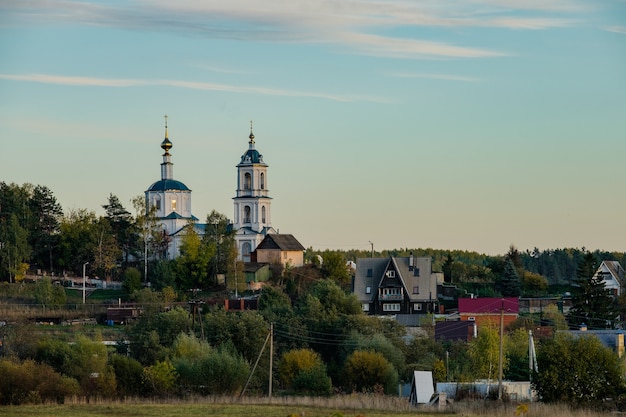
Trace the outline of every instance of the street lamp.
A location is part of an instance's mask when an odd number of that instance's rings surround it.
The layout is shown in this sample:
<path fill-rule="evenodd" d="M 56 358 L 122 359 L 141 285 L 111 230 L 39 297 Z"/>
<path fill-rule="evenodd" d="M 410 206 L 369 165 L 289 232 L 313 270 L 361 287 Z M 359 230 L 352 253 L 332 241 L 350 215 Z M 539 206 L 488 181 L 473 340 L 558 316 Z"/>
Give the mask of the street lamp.
<path fill-rule="evenodd" d="M 86 265 L 90 264 L 87 262 L 83 264 L 83 304 L 85 304 L 86 294 Z"/>

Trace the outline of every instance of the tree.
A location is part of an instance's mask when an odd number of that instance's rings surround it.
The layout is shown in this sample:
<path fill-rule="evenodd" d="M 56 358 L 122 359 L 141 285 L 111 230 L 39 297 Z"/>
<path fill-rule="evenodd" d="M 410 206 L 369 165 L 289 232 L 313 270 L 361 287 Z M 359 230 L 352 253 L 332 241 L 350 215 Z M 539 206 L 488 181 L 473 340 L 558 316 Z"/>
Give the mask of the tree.
<path fill-rule="evenodd" d="M 148 283 L 148 261 L 152 253 L 156 253 L 158 259 L 166 259 L 170 238 L 164 230 L 160 229 L 156 216 L 156 206 L 147 206 L 146 199 L 142 196 L 137 196 L 131 200 L 136 213 L 134 229 L 138 231 L 139 240 L 143 255 L 142 257 L 144 266 L 144 282 Z"/>
<path fill-rule="evenodd" d="M 516 268 L 513 262 L 509 257 L 504 262 L 504 268 L 502 274 L 497 282 L 497 290 L 505 297 L 516 297 L 520 295 L 520 279 Z"/>
<path fill-rule="evenodd" d="M 94 224 L 94 230 L 96 234 L 96 241 L 94 247 L 93 259 L 94 259 L 92 267 L 108 280 L 111 279 L 112 271 L 118 266 L 122 252 L 116 237 L 113 233 L 110 223 L 106 218 L 99 217 Z"/>
<path fill-rule="evenodd" d="M 383 391 L 388 394 L 392 394 L 396 391 L 398 378 L 397 372 L 393 366 L 380 353 L 371 351 L 354 351 L 347 359 L 344 366 L 344 388 L 350 392 L 372 392 Z"/>
<path fill-rule="evenodd" d="M 41 304 L 45 306 L 59 306 L 65 304 L 66 300 L 66 296 L 64 288 L 59 285 L 53 285 L 49 278 L 45 278 L 39 280 L 35 285 L 34 295 L 35 293 L 35 301 L 37 304 Z"/>
<path fill-rule="evenodd" d="M 109 362 L 114 371 L 116 381 L 117 381 L 116 393 L 119 398 L 134 397 L 139 396 L 142 390 L 143 368 L 141 364 L 135 359 L 119 354 L 115 354 L 110 357 Z"/>
<path fill-rule="evenodd" d="M 603 346 L 595 336 L 590 335 L 576 338 L 566 333 L 559 333 L 552 339 L 546 339 L 538 346 L 537 353 L 538 372 L 533 372 L 532 383 L 542 401 L 547 402 L 559 402 L 582 406 L 595 405 L 607 398 L 614 398 L 624 390 L 623 365 L 615 353 Z"/>
<path fill-rule="evenodd" d="M 217 285 L 216 278 L 218 274 L 227 274 L 228 281 L 232 283 L 233 287 L 235 283 L 235 274 L 238 272 L 236 267 L 237 251 L 234 238 L 235 232 L 230 226 L 228 218 L 214 210 L 207 216 L 207 228 L 203 238 L 203 244 L 210 248 L 212 255 L 208 265 L 208 273 Z"/>
<path fill-rule="evenodd" d="M 568 315 L 568 321 L 571 326 L 577 327 L 584 323 L 591 329 L 600 329 L 613 327 L 613 322 L 617 317 L 618 310 L 615 301 L 610 292 L 606 287 L 600 275 L 595 274 L 598 268 L 597 259 L 593 253 L 587 252 L 578 267 L 575 281 L 575 285 L 572 290 L 572 307 Z"/>
<path fill-rule="evenodd" d="M 215 248 L 210 246 L 205 242 L 202 239 L 194 229 L 193 224 L 191 223 L 185 227 L 184 233 L 181 239 L 180 250 L 180 255 L 176 260 L 179 281 L 178 286 L 179 289 L 193 289 L 198 288 L 203 289 L 208 287 L 210 283 L 208 273 L 208 269 L 211 259 L 214 254 Z"/>
<path fill-rule="evenodd" d="M 477 379 L 493 379 L 498 376 L 499 360 L 499 331 L 495 327 L 487 326 L 482 326 L 476 339 L 472 340 L 469 344 L 469 355 L 471 359 L 474 377 Z M 503 365 L 503 371 L 507 370 L 507 362 L 505 357 Z"/>
<path fill-rule="evenodd" d="M 28 232 L 20 224 L 19 218 L 16 214 L 12 214 L 7 218 L 3 216 L 0 219 L 0 255 L 2 270 L 5 272 L 9 282 L 16 282 L 22 279 L 25 272 L 24 265 L 28 266 L 27 262 L 30 258 L 31 249 L 27 242 Z"/>
<path fill-rule="evenodd" d="M 108 199 L 108 204 L 102 205 L 106 213 L 105 217 L 110 225 L 115 241 L 120 245 L 125 263 L 128 263 L 129 257 L 136 246 L 137 234 L 134 228 L 132 216 L 123 206 L 117 197 L 111 193 Z"/>
<path fill-rule="evenodd" d="M 61 255 L 59 260 L 59 264 L 66 269 L 73 271 L 77 275 L 82 275 L 82 269 L 84 263 L 93 261 L 93 257 L 96 252 L 98 236 L 96 226 L 97 220 L 94 212 L 90 212 L 84 210 L 71 211 L 62 219 L 61 226 Z"/>
<path fill-rule="evenodd" d="M 453 267 L 454 261 L 452 256 L 451 253 L 448 253 L 444 262 L 442 266 L 442 271 L 444 275 L 444 282 L 448 283 L 452 283 Z"/>
<path fill-rule="evenodd" d="M 130 295 L 142 288 L 141 277 L 141 273 L 135 267 L 130 267 L 126 269 L 124 275 L 123 288 L 126 294 Z"/>
<path fill-rule="evenodd" d="M 62 207 L 57 201 L 52 192 L 48 187 L 38 185 L 35 187 L 29 200 L 29 206 L 31 217 L 29 233 L 29 242 L 33 250 L 33 259 L 37 265 L 43 266 L 47 265 L 50 271 L 54 270 L 53 259 L 54 261 L 54 253 L 58 248 L 60 240 L 60 224 L 63 214 Z"/>
<path fill-rule="evenodd" d="M 322 265 L 322 274 L 325 279 L 330 279 L 343 288 L 347 287 L 350 283 L 350 274 L 344 257 L 342 253 L 337 251 L 327 251 L 329 250 L 323 252 L 322 257 L 323 260 Z"/>

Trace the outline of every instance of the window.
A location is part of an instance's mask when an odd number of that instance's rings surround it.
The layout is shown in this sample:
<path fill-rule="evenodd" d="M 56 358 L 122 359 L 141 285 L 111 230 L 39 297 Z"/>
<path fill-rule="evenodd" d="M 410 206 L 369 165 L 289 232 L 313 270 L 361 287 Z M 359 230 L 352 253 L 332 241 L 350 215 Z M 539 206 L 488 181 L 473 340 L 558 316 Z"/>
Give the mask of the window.
<path fill-rule="evenodd" d="M 420 269 L 418 268 L 414 268 L 413 272 L 414 276 L 420 276 Z"/>
<path fill-rule="evenodd" d="M 265 189 L 265 182 L 264 173 L 261 173 L 260 176 L 260 187 L 261 189 Z"/>
<path fill-rule="evenodd" d="M 367 295 L 368 294 L 371 294 L 371 286 L 367 286 L 365 291 Z"/>
<path fill-rule="evenodd" d="M 157 197 L 155 201 L 156 210 L 158 211 L 161 210 L 161 202 L 160 198 Z"/>
<path fill-rule="evenodd" d="M 262 223 L 265 223 L 266 221 L 266 208 L 264 205 L 262 208 Z"/>
<path fill-rule="evenodd" d="M 244 209 L 244 223 L 250 223 L 250 219 L 251 211 L 250 206 L 245 206 Z"/>
<path fill-rule="evenodd" d="M 475 317 L 474 316 L 470 316 L 469 318 L 468 316 L 468 321 L 475 321 Z"/>
<path fill-rule="evenodd" d="M 386 276 L 389 278 L 395 278 L 395 271 L 391 270 L 389 270 L 388 272 L 387 270 Z"/>
<path fill-rule="evenodd" d="M 422 309 L 422 305 L 420 304 L 414 304 L 414 310 L 417 311 L 421 311 Z"/>
<path fill-rule="evenodd" d="M 419 294 L 419 286 L 414 286 L 413 289 L 413 294 Z"/>
<path fill-rule="evenodd" d="M 383 311 L 390 312 L 400 311 L 400 304 L 398 303 L 386 303 L 384 304 L 383 305 Z"/>
<path fill-rule="evenodd" d="M 367 268 L 367 275 L 365 276 L 369 277 L 372 277 L 373 275 L 373 271 L 370 267 L 368 270 Z"/>
<path fill-rule="evenodd" d="M 383 291 L 383 295 L 385 296 L 398 295 L 402 295 L 401 289 L 399 288 L 384 288 Z"/>
<path fill-rule="evenodd" d="M 367 303 L 363 303 L 362 306 L 362 311 L 367 312 L 369 311 L 369 304 Z"/>
<path fill-rule="evenodd" d="M 245 173 L 244 176 L 244 189 L 246 190 L 250 190 L 251 188 L 251 177 L 250 173 Z"/>
<path fill-rule="evenodd" d="M 176 199 L 172 199 L 171 202 L 172 211 L 176 211 Z"/>

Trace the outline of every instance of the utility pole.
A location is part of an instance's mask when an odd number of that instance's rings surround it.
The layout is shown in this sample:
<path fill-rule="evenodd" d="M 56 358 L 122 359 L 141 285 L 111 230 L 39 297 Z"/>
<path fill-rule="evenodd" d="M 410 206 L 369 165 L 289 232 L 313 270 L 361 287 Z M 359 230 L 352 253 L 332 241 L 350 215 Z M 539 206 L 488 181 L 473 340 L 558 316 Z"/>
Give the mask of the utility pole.
<path fill-rule="evenodd" d="M 86 266 L 90 263 L 88 262 L 87 262 L 83 264 L 83 296 L 82 303 L 85 304 L 86 300 Z"/>
<path fill-rule="evenodd" d="M 271 403 L 272 396 L 272 392 L 273 360 L 273 331 L 274 323 L 270 323 L 270 348 L 269 369 L 269 400 Z"/>
<path fill-rule="evenodd" d="M 504 317 L 504 298 L 502 301 L 500 312 L 500 335 L 499 358 L 499 375 L 498 396 L 498 400 L 502 400 L 503 387 L 502 382 L 503 384 L 503 339 Z"/>

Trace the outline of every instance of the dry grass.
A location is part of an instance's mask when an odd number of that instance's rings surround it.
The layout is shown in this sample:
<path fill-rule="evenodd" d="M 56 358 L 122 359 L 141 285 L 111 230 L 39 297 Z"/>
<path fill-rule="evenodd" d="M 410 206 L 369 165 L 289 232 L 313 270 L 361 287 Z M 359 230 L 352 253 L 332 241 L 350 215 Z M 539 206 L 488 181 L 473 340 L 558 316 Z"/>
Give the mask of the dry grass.
<path fill-rule="evenodd" d="M 411 416 L 456 417 L 598 417 L 607 415 L 603 413 L 583 410 L 573 410 L 564 405 L 557 406 L 538 403 L 502 403 L 478 401 L 470 402 L 461 402 L 450 405 L 443 413 L 429 408 L 417 409 L 409 405 L 406 399 L 386 396 L 355 394 L 328 398 L 310 397 L 274 397 L 271 401 L 266 397 L 195 397 L 187 399 L 157 399 L 153 400 L 137 399 L 129 399 L 121 401 L 89 400 L 78 398 L 70 399 L 63 405 L 29 405 L 9 407 L 0 407 L 0 415 L 17 417 L 26 416 L 52 417 L 103 416 L 119 415 L 134 416 L 180 417 L 187 416 L 244 417 L 280 416 L 287 417 L 399 417 Z"/>

